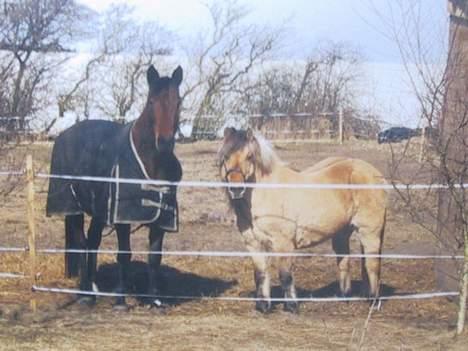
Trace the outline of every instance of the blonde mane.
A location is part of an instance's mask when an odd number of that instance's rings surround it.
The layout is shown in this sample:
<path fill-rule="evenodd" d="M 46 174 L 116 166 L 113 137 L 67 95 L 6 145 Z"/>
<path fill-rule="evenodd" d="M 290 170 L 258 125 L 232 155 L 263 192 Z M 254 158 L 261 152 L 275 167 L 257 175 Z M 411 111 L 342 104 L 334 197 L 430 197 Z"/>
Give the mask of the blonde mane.
<path fill-rule="evenodd" d="M 275 152 L 273 147 L 271 143 L 266 139 L 259 132 L 255 132 L 253 142 L 250 144 L 253 144 L 253 152 L 257 165 L 263 174 L 267 175 L 271 173 L 276 165 L 284 165 L 284 163 Z"/>

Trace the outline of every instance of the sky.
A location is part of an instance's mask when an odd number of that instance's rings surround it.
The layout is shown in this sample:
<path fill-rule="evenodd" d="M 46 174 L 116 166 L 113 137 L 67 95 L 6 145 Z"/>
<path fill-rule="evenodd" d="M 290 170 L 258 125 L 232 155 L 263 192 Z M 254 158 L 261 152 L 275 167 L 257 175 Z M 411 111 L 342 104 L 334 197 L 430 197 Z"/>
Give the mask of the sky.
<path fill-rule="evenodd" d="M 308 55 L 318 42 L 325 40 L 341 41 L 349 43 L 362 50 L 366 58 L 371 61 L 386 62 L 394 62 L 399 60 L 399 53 L 394 41 L 391 37 L 391 22 L 400 25 L 404 20 L 401 15 L 399 3 L 403 4 L 404 11 L 408 10 L 413 4 L 424 3 L 419 13 L 424 22 L 427 30 L 443 32 L 447 22 L 446 0 L 286 0 L 239 0 L 250 12 L 248 20 L 256 24 L 286 25 L 287 29 L 286 46 L 297 55 Z M 213 1 L 207 0 L 98 0 L 78 0 L 97 11 L 103 11 L 112 3 L 126 3 L 132 5 L 135 9 L 135 15 L 140 18 L 157 21 L 172 31 L 186 35 L 192 33 L 209 21 L 209 16 L 206 5 Z"/>
<path fill-rule="evenodd" d="M 252 23 L 286 27 L 282 55 L 287 58 L 302 59 L 310 55 L 320 43 L 329 40 L 346 43 L 360 52 L 363 58 L 366 77 L 366 81 L 362 83 L 363 97 L 383 111 L 392 124 L 406 124 L 407 115 L 415 115 L 417 107 L 416 99 L 410 95 L 412 88 L 407 75 L 408 68 L 402 65 L 402 60 L 396 37 L 404 38 L 405 34 L 404 30 L 409 22 L 418 23 L 417 30 L 422 33 L 423 47 L 429 54 L 435 64 L 443 63 L 448 20 L 446 0 L 268 0 L 237 0 L 250 11 L 247 20 Z M 133 5 L 137 19 L 158 21 L 162 25 L 182 37 L 189 37 L 209 23 L 209 15 L 206 5 L 211 0 L 135 0 L 131 1 L 119 0 L 78 0 L 97 11 L 103 11 L 113 2 L 123 2 Z M 409 32 L 417 29 L 410 26 Z M 408 22 L 409 18 L 418 20 Z M 412 124 L 416 123 L 413 117 Z"/>

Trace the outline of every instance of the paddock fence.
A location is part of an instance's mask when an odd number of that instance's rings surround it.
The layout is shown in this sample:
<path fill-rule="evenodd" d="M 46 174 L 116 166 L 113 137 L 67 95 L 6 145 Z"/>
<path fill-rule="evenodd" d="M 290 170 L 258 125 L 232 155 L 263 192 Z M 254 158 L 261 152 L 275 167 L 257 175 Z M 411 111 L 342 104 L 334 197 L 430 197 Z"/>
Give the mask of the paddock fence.
<path fill-rule="evenodd" d="M 454 188 L 465 189 L 468 184 L 408 184 L 396 183 L 374 184 L 296 184 L 280 183 L 274 184 L 240 183 L 234 184 L 225 182 L 189 181 L 172 182 L 159 180 L 139 180 L 135 179 L 80 176 L 61 174 L 35 173 L 32 156 L 28 155 L 26 159 L 26 170 L 0 171 L 0 176 L 7 177 L 26 177 L 26 201 L 28 229 L 28 245 L 24 247 L 0 247 L 0 256 L 4 253 L 28 253 L 28 272 L 0 272 L 0 279 L 28 279 L 32 292 L 71 294 L 91 295 L 109 297 L 123 296 L 142 297 L 149 297 L 157 299 L 204 300 L 231 301 L 235 302 L 246 301 L 255 301 L 259 299 L 253 297 L 221 296 L 180 296 L 137 294 L 124 294 L 109 292 L 90 291 L 42 286 L 38 285 L 37 279 L 39 272 L 37 271 L 36 258 L 38 254 L 44 255 L 69 253 L 84 253 L 93 252 L 105 254 L 130 253 L 122 250 L 83 250 L 56 248 L 37 249 L 36 240 L 35 205 L 35 180 L 55 178 L 85 181 L 116 183 L 147 184 L 162 186 L 170 186 L 204 188 L 215 188 L 238 187 L 277 189 L 278 188 L 301 189 L 360 189 L 364 190 L 375 189 L 394 190 L 398 189 L 403 190 L 445 189 Z M 348 257 L 357 259 L 365 257 L 400 260 L 425 260 L 429 259 L 446 260 L 465 260 L 464 256 L 452 255 L 377 254 L 354 254 L 344 255 L 328 253 L 284 252 L 185 251 L 130 251 L 134 254 L 159 254 L 177 256 L 217 257 L 234 258 L 245 258 L 257 256 L 282 257 L 325 257 L 329 258 Z M 455 297 L 460 294 L 456 291 L 434 291 L 409 294 L 410 293 L 380 296 L 378 301 L 393 300 L 427 299 L 445 297 Z M 371 301 L 367 297 L 298 297 L 296 301 L 305 302 Z M 30 302 L 31 310 L 35 313 L 38 307 L 34 293 Z M 292 300 L 287 298 L 270 298 L 275 302 L 283 302 Z"/>
<path fill-rule="evenodd" d="M 259 131 L 269 140 L 284 141 L 327 141 L 336 140 L 341 143 L 346 139 L 356 138 L 366 140 L 376 140 L 377 134 L 381 129 L 380 124 L 384 124 L 371 116 L 360 116 L 356 112 L 339 110 L 334 112 L 325 112 L 313 113 L 309 112 L 293 113 L 238 114 L 227 114 L 223 116 L 211 115 L 204 115 L 200 116 L 193 121 L 193 127 L 191 136 L 195 139 L 206 139 L 211 140 L 219 138 L 223 127 L 227 124 L 236 124 L 240 121 Z"/>

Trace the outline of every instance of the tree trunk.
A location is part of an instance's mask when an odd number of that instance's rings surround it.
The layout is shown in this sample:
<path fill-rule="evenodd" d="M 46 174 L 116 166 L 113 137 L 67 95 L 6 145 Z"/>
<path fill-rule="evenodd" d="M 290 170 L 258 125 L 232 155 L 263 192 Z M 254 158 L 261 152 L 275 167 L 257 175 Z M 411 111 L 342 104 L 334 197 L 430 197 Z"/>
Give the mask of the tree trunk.
<path fill-rule="evenodd" d="M 468 151 L 461 141 L 466 130 L 460 127 L 464 124 L 465 106 L 467 89 L 465 79 L 465 73 L 468 62 L 465 49 L 468 45 L 468 22 L 460 11 L 458 5 L 462 2 L 457 0 L 455 5 L 453 0 L 449 0 L 450 21 L 449 36 L 449 56 L 447 64 L 446 93 L 440 126 L 440 144 L 438 148 L 441 158 L 441 162 L 446 165 L 440 171 L 440 183 L 458 183 L 457 179 L 466 177 L 453 177 L 459 175 L 460 161 Z M 463 238 L 463 228 L 459 220 L 459 215 L 462 211 L 457 204 L 449 190 L 440 190 L 438 209 L 438 236 L 440 243 L 440 253 L 452 255 L 460 254 L 459 243 Z M 458 274 L 464 268 L 454 260 L 439 260 L 435 265 L 437 283 L 439 290 L 455 290 L 459 287 Z M 467 0 L 462 1 L 468 4 Z"/>
<path fill-rule="evenodd" d="M 457 322 L 457 327 L 456 334 L 459 335 L 463 332 L 465 323 L 467 304 L 466 306 L 467 301 L 468 289 L 468 231 L 465 227 L 464 238 L 464 261 L 463 268 L 461 273 L 460 286 L 459 306 Z"/>
<path fill-rule="evenodd" d="M 26 65 L 23 61 L 19 61 L 19 71 L 18 71 L 14 86 L 13 97 L 11 112 L 12 116 L 18 116 L 19 114 L 21 96 L 22 90 L 21 92 L 21 87 L 23 80 L 24 74 L 26 69 Z"/>

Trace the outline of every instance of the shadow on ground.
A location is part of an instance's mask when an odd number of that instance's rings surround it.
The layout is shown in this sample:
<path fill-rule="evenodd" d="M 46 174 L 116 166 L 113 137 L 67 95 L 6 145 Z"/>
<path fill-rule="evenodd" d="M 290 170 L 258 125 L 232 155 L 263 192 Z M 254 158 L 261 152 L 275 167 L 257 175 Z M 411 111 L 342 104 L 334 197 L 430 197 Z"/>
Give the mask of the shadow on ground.
<path fill-rule="evenodd" d="M 169 266 L 162 265 L 160 269 L 159 278 L 159 283 L 160 294 L 166 296 L 187 296 L 194 296 L 194 299 L 187 298 L 181 299 L 174 298 L 166 299 L 163 298 L 165 304 L 174 306 L 194 300 L 199 297 L 206 296 L 219 296 L 232 287 L 237 284 L 237 280 L 225 280 L 217 278 L 210 278 L 201 276 L 188 272 L 184 272 Z M 133 294 L 147 294 L 148 288 L 148 267 L 146 263 L 139 261 L 132 261 L 130 267 L 128 288 L 128 293 Z M 118 280 L 118 264 L 101 264 L 97 273 L 97 284 L 100 291 L 107 292 L 115 291 Z"/>
<path fill-rule="evenodd" d="M 184 272 L 169 266 L 162 265 L 160 270 L 159 279 L 160 294 L 166 296 L 172 296 L 175 298 L 163 299 L 166 305 L 178 305 L 195 300 L 200 297 L 207 296 L 221 296 L 226 291 L 238 283 L 236 280 L 225 280 L 217 278 L 210 278 L 201 276 L 188 272 Z M 148 267 L 146 263 L 139 261 L 131 261 L 128 290 L 129 294 L 146 294 L 148 290 Z M 118 279 L 118 265 L 115 263 L 111 264 L 104 264 L 100 266 L 97 275 L 97 284 L 100 291 L 109 292 L 115 291 Z M 317 298 L 336 297 L 339 290 L 337 281 L 316 289 L 304 289 L 297 286 L 297 294 L 299 298 L 313 297 Z M 356 297 L 362 296 L 361 294 L 362 282 L 354 280 L 352 284 L 351 296 Z M 381 287 L 381 296 L 394 295 L 395 288 L 391 286 L 383 284 Z M 272 298 L 283 298 L 281 287 L 279 286 L 272 286 Z M 255 291 L 248 291 L 241 295 L 245 297 L 255 297 Z M 193 299 L 187 298 L 176 298 L 177 296 L 194 297 Z M 275 306 L 281 303 L 274 303 Z"/>
<path fill-rule="evenodd" d="M 337 281 L 336 281 L 324 286 L 317 289 L 304 289 L 296 286 L 297 294 L 298 298 L 324 298 L 339 297 L 339 286 Z M 351 285 L 351 297 L 363 297 L 362 290 L 362 282 L 354 280 Z M 380 288 L 380 295 L 383 296 L 394 295 L 395 289 L 394 287 L 384 284 L 382 284 Z M 274 286 L 272 289 L 272 298 L 279 298 L 283 297 L 282 290 L 280 286 Z M 251 291 L 248 296 L 254 296 L 256 292 Z M 283 302 L 276 302 L 272 305 L 278 305 Z"/>

